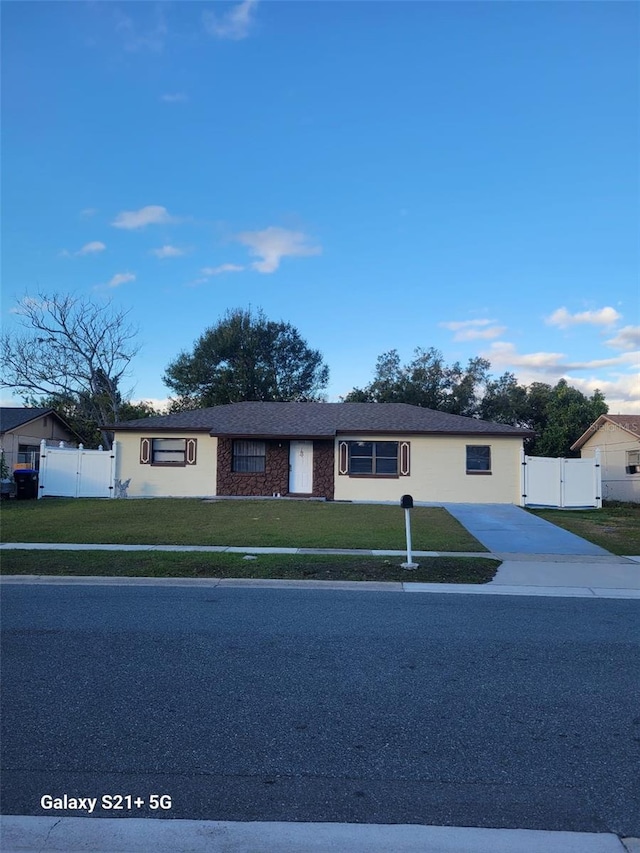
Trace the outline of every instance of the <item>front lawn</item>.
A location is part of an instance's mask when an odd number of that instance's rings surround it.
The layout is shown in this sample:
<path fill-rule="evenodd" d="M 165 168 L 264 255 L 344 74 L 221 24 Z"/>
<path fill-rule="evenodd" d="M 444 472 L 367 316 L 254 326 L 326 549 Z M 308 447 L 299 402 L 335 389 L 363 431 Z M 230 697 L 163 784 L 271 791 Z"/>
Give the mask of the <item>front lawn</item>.
<path fill-rule="evenodd" d="M 601 509 L 569 510 L 557 510 L 545 509 L 529 510 L 534 514 L 587 540 L 615 554 L 622 555 L 640 555 L 640 504 L 610 502 Z"/>
<path fill-rule="evenodd" d="M 2 503 L 2 541 L 95 544 L 154 544 L 373 549 L 400 550 L 405 548 L 404 512 L 399 506 L 277 500 L 236 500 L 204 501 L 196 499 L 139 499 L 115 500 L 46 498 L 41 500 L 7 501 Z M 417 507 L 411 511 L 413 550 L 482 552 L 487 550 L 441 507 Z"/>
<path fill-rule="evenodd" d="M 241 555 L 224 553 L 164 552 L 47 551 L 9 550 L 2 552 L 2 575 L 32 575 L 188 578 L 227 578 L 290 579 L 336 581 L 386 581 L 464 583 L 480 584 L 489 582 L 495 575 L 499 562 L 486 558 L 447 557 L 419 558 L 420 567 L 415 570 L 401 569 L 402 558 L 388 558 L 357 555 L 260 555 L 250 561 Z"/>

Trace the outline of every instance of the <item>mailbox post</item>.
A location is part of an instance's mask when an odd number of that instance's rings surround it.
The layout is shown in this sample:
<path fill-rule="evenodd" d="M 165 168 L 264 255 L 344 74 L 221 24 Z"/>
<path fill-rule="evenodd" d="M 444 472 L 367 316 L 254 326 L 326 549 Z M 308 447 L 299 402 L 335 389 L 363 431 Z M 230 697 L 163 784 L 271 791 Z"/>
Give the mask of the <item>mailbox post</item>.
<path fill-rule="evenodd" d="M 413 508 L 413 499 L 411 495 L 402 495 L 400 503 L 405 512 L 405 525 L 406 533 L 407 555 L 407 561 L 401 564 L 403 568 L 410 569 L 415 569 L 419 567 L 418 563 L 413 562 L 412 555 L 411 537 L 410 516 L 410 509 Z"/>

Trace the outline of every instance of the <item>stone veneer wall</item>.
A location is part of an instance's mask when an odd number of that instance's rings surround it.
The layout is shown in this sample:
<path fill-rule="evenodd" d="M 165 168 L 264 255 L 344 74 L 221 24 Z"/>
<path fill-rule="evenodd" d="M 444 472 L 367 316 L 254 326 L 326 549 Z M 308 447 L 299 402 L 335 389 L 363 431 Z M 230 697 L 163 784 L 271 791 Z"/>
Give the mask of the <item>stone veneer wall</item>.
<path fill-rule="evenodd" d="M 313 465 L 313 497 L 324 497 L 328 500 L 333 500 L 334 496 L 334 477 L 335 465 L 334 456 L 335 452 L 333 440 L 327 441 L 322 441 L 314 440 Z"/>
<path fill-rule="evenodd" d="M 289 494 L 289 441 L 266 440 L 266 450 L 265 473 L 238 473 L 232 471 L 232 456 L 233 446 L 232 439 L 218 438 L 217 472 L 217 494 L 223 496 L 270 496 L 275 492 L 284 495 Z M 313 496 L 332 500 L 334 496 L 334 441 L 314 441 L 313 478 Z"/>
<path fill-rule="evenodd" d="M 289 441 L 266 441 L 266 450 L 265 471 L 258 473 L 238 473 L 232 471 L 232 454 L 233 448 L 232 439 L 218 438 L 217 485 L 216 494 L 223 496 L 271 496 L 275 491 L 283 495 L 288 493 L 289 479 Z"/>

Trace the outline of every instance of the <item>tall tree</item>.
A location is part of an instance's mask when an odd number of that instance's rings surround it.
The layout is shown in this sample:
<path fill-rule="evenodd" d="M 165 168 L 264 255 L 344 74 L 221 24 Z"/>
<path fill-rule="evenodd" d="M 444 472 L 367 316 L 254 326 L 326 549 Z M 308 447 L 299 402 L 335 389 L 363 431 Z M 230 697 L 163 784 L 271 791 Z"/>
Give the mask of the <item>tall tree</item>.
<path fill-rule="evenodd" d="M 566 380 L 562 379 L 553 387 L 542 383 L 534 383 L 527 390 L 528 414 L 530 428 L 535 429 L 537 436 L 529 451 L 531 455 L 561 457 L 569 457 L 578 455 L 569 448 L 599 416 L 607 413 L 608 407 L 601 392 L 597 389 L 590 398 L 577 389 L 568 385 Z"/>
<path fill-rule="evenodd" d="M 183 352 L 167 367 L 163 382 L 179 397 L 173 403 L 173 409 L 196 408 L 243 401 L 288 401 L 321 399 L 321 393 L 328 383 L 328 370 L 319 351 L 310 348 L 290 323 L 269 321 L 260 308 L 254 315 L 250 310 L 236 309 L 228 311 L 216 325 L 206 330 L 196 342 L 192 352 Z"/>
<path fill-rule="evenodd" d="M 483 358 L 471 358 L 465 368 L 458 362 L 448 366 L 444 361 L 442 353 L 434 348 L 415 348 L 413 359 L 405 365 L 401 364 L 398 352 L 393 350 L 383 354 L 377 360 L 374 380 L 362 389 L 356 388 L 343 399 L 349 402 L 367 401 L 376 402 L 403 402 L 456 414 L 471 416 L 477 415 L 482 387 L 486 381 L 490 364 Z"/>
<path fill-rule="evenodd" d="M 98 429 L 119 419 L 122 400 L 119 384 L 139 349 L 135 342 L 137 331 L 128 321 L 128 311 L 114 309 L 111 302 L 99 303 L 73 295 L 40 293 L 34 298 L 27 296 L 21 300 L 15 313 L 19 316 L 22 330 L 3 334 L 0 340 L 0 359 L 3 387 L 15 389 L 27 403 L 33 403 L 34 397 L 40 396 L 63 407 L 73 405 Z M 105 430 L 101 430 L 102 444 L 111 447 L 111 435 Z"/>

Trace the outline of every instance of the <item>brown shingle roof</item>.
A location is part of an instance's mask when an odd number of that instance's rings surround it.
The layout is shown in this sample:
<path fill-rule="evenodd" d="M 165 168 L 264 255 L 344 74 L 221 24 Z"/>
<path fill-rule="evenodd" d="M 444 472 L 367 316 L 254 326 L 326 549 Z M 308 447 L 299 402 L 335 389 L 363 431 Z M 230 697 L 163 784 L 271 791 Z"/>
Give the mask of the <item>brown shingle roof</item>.
<path fill-rule="evenodd" d="M 571 447 L 571 450 L 579 450 L 586 442 L 590 438 L 607 422 L 614 424 L 640 439 L 640 415 L 612 415 L 606 414 L 599 417 L 583 434 Z"/>
<path fill-rule="evenodd" d="M 206 431 L 215 436 L 239 436 L 297 438 L 329 438 L 339 434 L 353 433 L 479 435 L 530 436 L 531 431 L 510 426 L 451 414 L 401 403 L 336 403 L 302 402 L 279 403 L 263 402 L 242 402 L 164 416 L 156 416 L 114 425 L 115 430 L 155 431 L 178 430 Z"/>

